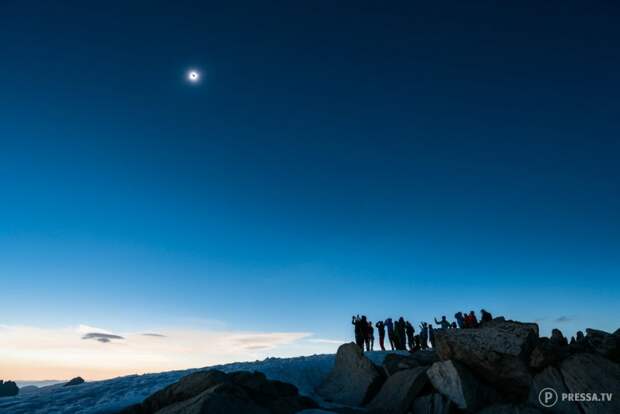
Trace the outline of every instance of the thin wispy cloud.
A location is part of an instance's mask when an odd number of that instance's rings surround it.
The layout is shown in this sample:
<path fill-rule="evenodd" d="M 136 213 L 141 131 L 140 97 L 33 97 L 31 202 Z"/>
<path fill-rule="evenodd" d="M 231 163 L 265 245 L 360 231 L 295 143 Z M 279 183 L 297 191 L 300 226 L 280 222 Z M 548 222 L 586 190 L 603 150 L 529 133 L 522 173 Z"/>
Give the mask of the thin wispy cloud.
<path fill-rule="evenodd" d="M 83 341 L 84 340 L 95 340 L 102 343 L 109 343 L 113 340 L 124 340 L 125 338 L 119 335 L 110 334 L 106 333 L 94 332 L 90 332 L 82 336 Z"/>
<path fill-rule="evenodd" d="M 257 332 L 222 330 L 188 329 L 158 329 L 153 331 L 115 332 L 100 328 L 84 325 L 76 327 L 50 328 L 0 325 L 0 363 L 3 375 L 19 380 L 41 380 L 51 378 L 69 378 L 80 376 L 94 380 L 123 375 L 202 367 L 230 362 L 251 361 L 268 357 L 282 357 L 335 352 L 337 345 L 320 341 L 308 342 L 313 334 L 305 332 Z"/>
<path fill-rule="evenodd" d="M 565 323 L 574 320 L 574 317 L 570 316 L 563 315 L 555 319 L 554 322 L 559 323 Z"/>

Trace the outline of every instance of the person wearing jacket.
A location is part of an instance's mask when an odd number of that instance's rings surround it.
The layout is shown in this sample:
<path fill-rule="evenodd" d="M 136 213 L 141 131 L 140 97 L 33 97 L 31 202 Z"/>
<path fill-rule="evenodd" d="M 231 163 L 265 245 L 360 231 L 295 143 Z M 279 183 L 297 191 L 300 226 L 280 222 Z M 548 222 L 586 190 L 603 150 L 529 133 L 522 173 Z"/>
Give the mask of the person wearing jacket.
<path fill-rule="evenodd" d="M 391 349 L 392 350 L 396 349 L 395 348 L 394 339 L 395 339 L 394 330 L 394 326 L 393 322 L 391 318 L 387 318 L 385 321 L 385 326 L 387 327 L 388 339 L 390 343 Z"/>
<path fill-rule="evenodd" d="M 371 321 L 368 321 L 368 328 L 366 342 L 366 350 L 368 351 L 372 351 L 374 347 L 374 328 Z"/>
<path fill-rule="evenodd" d="M 385 351 L 384 343 L 385 335 L 385 326 L 383 322 L 379 321 L 375 323 L 375 328 L 376 326 L 379 336 L 379 344 L 382 351 Z"/>
<path fill-rule="evenodd" d="M 461 312 L 457 312 L 454 316 L 458 325 L 459 328 L 464 328 L 465 326 L 463 313 Z"/>
<path fill-rule="evenodd" d="M 415 349 L 414 332 L 415 332 L 414 328 L 410 322 L 406 321 L 405 327 L 406 331 L 406 335 L 407 337 L 409 350 L 412 351 Z"/>
<path fill-rule="evenodd" d="M 441 326 L 441 329 L 446 329 L 450 328 L 450 322 L 448 322 L 445 315 L 444 315 L 440 321 L 437 321 L 437 319 L 435 317 L 434 320 L 436 324 Z"/>

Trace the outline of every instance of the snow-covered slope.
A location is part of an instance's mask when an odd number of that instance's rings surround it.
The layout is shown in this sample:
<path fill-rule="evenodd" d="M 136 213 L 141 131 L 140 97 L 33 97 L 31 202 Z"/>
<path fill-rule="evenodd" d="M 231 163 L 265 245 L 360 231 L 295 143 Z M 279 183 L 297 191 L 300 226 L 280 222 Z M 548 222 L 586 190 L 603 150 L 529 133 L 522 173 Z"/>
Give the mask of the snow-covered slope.
<path fill-rule="evenodd" d="M 89 382 L 80 385 L 69 387 L 54 385 L 14 397 L 0 399 L 0 414 L 94 414 L 113 413 L 122 408 L 141 401 L 156 391 L 179 380 L 183 376 L 199 369 L 190 370 L 174 371 L 155 374 L 133 375 L 103 381 Z M 246 370 L 263 372 L 268 378 L 291 383 L 297 386 L 301 393 L 314 397 L 314 389 L 329 373 L 334 363 L 335 354 L 292 358 L 271 358 L 261 361 L 221 365 L 201 369 L 217 368 L 225 372 Z M 387 352 L 371 352 L 366 354 L 374 363 L 381 364 Z"/>

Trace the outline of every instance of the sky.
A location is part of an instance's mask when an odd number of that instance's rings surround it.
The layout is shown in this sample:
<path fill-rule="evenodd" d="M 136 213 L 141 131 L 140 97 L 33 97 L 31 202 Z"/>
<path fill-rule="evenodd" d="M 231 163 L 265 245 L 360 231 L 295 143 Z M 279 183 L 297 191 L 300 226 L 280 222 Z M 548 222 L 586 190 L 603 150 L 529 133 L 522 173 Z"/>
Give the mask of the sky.
<path fill-rule="evenodd" d="M 513 319 L 539 322 L 542 334 L 557 326 L 569 335 L 589 327 L 612 331 L 618 328 L 620 281 L 620 106 L 619 4 L 611 1 L 429 2 L 226 2 L 152 1 L 108 2 L 0 1 L 0 377 L 22 380 L 64 379 L 79 375 L 91 379 L 260 358 L 330 352 L 352 336 L 351 314 L 367 314 L 370 320 L 402 316 L 415 322 L 482 308 Z M 190 68 L 202 73 L 199 84 L 186 81 Z"/>

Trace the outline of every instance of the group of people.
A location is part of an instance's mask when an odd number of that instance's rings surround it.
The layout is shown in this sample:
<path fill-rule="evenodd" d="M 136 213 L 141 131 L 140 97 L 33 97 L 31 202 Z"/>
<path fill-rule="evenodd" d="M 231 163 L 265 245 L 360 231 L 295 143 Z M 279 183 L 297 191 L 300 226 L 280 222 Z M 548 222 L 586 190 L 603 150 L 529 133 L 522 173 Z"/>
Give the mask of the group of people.
<path fill-rule="evenodd" d="M 364 316 L 357 315 L 352 317 L 352 324 L 354 325 L 355 339 L 356 344 L 363 350 L 374 351 L 375 327 L 378 333 L 380 350 L 385 351 L 385 344 L 386 332 L 391 350 L 408 350 L 412 352 L 417 350 L 435 346 L 434 329 L 432 324 L 423 322 L 419 325 L 420 330 L 419 334 L 415 334 L 415 329 L 411 322 L 401 317 L 395 322 L 390 317 L 383 321 L 379 321 L 374 324 Z M 454 315 L 455 321 L 449 322 L 444 314 L 439 322 L 435 317 L 434 322 L 441 329 L 466 329 L 479 327 L 481 323 L 493 320 L 492 314 L 482 308 L 479 322 L 474 311 L 468 313 L 458 312 Z"/>

